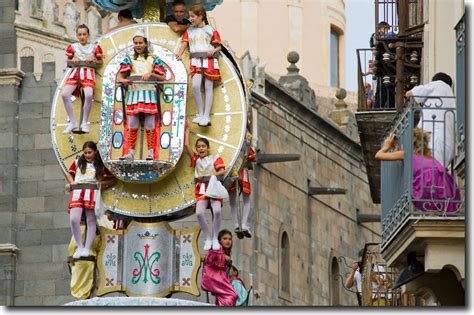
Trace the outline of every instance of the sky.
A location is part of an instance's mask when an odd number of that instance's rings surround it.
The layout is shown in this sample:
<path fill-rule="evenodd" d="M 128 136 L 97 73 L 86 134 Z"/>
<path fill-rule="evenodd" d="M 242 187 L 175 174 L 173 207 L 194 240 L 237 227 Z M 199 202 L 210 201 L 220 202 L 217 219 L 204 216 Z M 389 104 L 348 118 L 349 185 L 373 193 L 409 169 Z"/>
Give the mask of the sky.
<path fill-rule="evenodd" d="M 345 88 L 349 91 L 357 91 L 357 63 L 356 48 L 369 48 L 369 39 L 374 30 L 375 19 L 374 8 L 374 0 L 346 0 L 346 32 L 345 36 L 346 42 L 346 79 L 345 77 L 346 84 Z"/>

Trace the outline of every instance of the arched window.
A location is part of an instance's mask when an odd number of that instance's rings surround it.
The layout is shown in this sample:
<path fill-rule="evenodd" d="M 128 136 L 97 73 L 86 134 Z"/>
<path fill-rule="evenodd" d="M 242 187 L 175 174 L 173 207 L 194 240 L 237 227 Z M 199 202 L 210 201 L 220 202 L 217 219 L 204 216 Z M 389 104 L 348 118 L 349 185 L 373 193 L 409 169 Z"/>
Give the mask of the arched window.
<path fill-rule="evenodd" d="M 339 268 L 339 264 L 336 257 L 332 257 L 330 278 L 331 296 L 331 305 L 340 305 L 340 289 Z"/>
<path fill-rule="evenodd" d="M 281 236 L 280 253 L 280 290 L 285 296 L 289 297 L 290 291 L 290 245 L 288 236 L 287 232 L 283 232 Z"/>

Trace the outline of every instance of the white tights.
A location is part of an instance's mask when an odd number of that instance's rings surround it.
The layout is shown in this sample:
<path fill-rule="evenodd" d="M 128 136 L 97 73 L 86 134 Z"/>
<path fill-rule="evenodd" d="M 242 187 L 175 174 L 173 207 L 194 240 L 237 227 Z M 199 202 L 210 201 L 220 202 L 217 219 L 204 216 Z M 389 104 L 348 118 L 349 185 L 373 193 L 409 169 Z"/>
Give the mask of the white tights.
<path fill-rule="evenodd" d="M 237 213 L 238 209 L 237 204 L 237 197 L 238 189 L 234 190 L 236 191 L 230 191 L 229 194 L 229 202 L 231 210 L 231 216 L 235 227 L 239 227 L 238 217 Z M 247 223 L 249 215 L 250 209 L 250 195 L 248 195 L 244 193 L 242 193 L 243 199 L 243 211 L 241 225 L 243 227 L 248 227 Z"/>
<path fill-rule="evenodd" d="M 85 248 L 90 251 L 96 232 L 96 221 L 95 214 L 93 210 L 86 210 L 87 230 L 86 241 L 84 246 L 82 240 L 82 236 L 80 227 L 80 223 L 83 209 L 81 208 L 71 208 L 70 211 L 70 224 L 72 233 L 75 240 L 79 249 Z"/>
<path fill-rule="evenodd" d="M 192 85 L 194 96 L 195 101 L 197 108 L 199 116 L 203 116 L 209 118 L 213 100 L 213 88 L 214 82 L 205 78 L 204 77 L 205 97 L 205 108 L 203 113 L 202 103 L 201 88 L 202 80 L 203 78 L 201 74 L 195 74 L 192 79 Z"/>
<path fill-rule="evenodd" d="M 204 235 L 204 239 L 209 239 L 209 233 L 208 226 L 205 219 L 205 212 L 209 203 L 209 199 L 204 199 L 206 200 L 201 200 L 197 201 L 196 208 L 196 214 L 198 222 L 202 230 Z M 210 199 L 211 207 L 213 211 L 213 224 L 212 239 L 217 241 L 217 237 L 220 230 L 221 220 L 221 205 L 220 201 L 214 199 Z"/>
<path fill-rule="evenodd" d="M 145 114 L 145 122 L 144 120 L 145 128 L 149 130 L 154 129 L 155 129 L 155 115 L 153 114 Z M 139 128 L 139 115 L 129 115 L 127 116 L 127 120 L 129 127 L 130 128 Z"/>
<path fill-rule="evenodd" d="M 74 116 L 73 106 L 71 101 L 71 97 L 77 86 L 67 85 L 63 90 L 62 94 L 61 94 L 67 115 L 71 124 L 78 124 Z M 87 123 L 91 109 L 93 98 L 93 89 L 90 87 L 83 87 L 84 97 L 83 118 L 81 123 Z"/>

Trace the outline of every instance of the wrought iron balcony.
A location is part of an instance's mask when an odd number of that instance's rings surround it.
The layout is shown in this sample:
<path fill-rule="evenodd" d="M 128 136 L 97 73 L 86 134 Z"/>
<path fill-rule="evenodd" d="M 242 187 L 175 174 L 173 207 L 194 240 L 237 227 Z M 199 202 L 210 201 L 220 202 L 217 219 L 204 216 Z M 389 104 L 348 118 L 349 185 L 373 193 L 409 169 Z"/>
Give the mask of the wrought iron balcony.
<path fill-rule="evenodd" d="M 413 98 L 409 99 L 404 109 L 398 113 L 389 132 L 395 134 L 397 139 L 399 148 L 405 152 L 403 161 L 382 161 L 381 171 L 382 209 L 382 249 L 391 241 L 410 219 L 442 220 L 464 220 L 464 193 L 458 187 L 456 177 L 453 171 L 453 166 L 456 144 L 455 128 L 456 124 L 456 109 L 454 97 L 429 97 L 424 100 L 423 104 L 416 104 Z M 430 146 L 437 160 L 426 157 L 428 148 L 421 143 L 421 153 L 419 144 L 414 145 L 414 127 L 419 127 L 426 132 L 431 131 Z M 438 182 L 434 178 L 439 178 Z"/>

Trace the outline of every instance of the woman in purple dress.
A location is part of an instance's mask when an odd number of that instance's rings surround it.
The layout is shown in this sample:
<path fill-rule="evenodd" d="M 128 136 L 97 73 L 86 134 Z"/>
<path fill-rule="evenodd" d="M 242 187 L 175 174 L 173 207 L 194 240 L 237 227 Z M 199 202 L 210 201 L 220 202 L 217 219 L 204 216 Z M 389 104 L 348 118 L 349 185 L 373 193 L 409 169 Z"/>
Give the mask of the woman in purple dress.
<path fill-rule="evenodd" d="M 455 180 L 445 167 L 443 167 L 440 162 L 433 158 L 429 146 L 430 134 L 422 132 L 421 128 L 415 128 L 413 132 L 413 187 L 412 198 L 414 206 L 418 209 L 424 211 L 434 211 L 455 212 L 458 207 L 460 199 L 460 191 L 456 184 Z M 405 156 L 405 151 L 397 149 L 395 142 L 395 136 L 392 132 L 384 142 L 383 147 L 376 153 L 375 158 L 379 160 L 390 161 L 404 160 Z"/>

